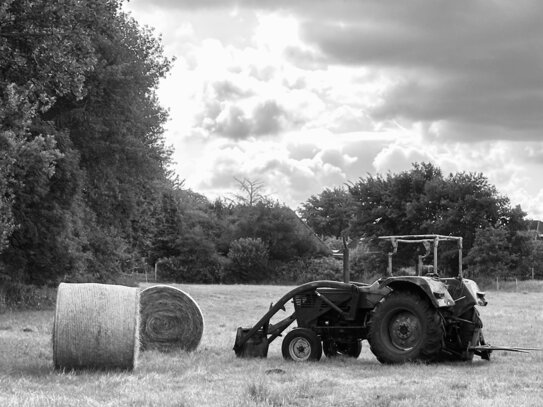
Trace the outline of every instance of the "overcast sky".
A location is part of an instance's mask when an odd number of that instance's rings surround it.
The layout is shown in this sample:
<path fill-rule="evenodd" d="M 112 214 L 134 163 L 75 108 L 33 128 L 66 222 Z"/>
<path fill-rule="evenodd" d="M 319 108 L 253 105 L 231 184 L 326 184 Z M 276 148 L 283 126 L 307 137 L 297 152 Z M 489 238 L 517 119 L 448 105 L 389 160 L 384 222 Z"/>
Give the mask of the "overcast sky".
<path fill-rule="evenodd" d="M 263 181 L 270 195 L 295 208 L 314 194 L 365 175 L 410 170 L 412 162 L 433 162 L 446 173 L 462 171 L 481 172 L 515 205 L 520 204 L 530 217 L 543 219 L 543 2 L 535 0 L 405 0 L 401 1 L 331 0 L 255 0 L 251 1 L 203 0 L 131 0 L 126 7 L 141 24 L 149 25 L 161 34 L 167 55 L 177 57 L 172 72 L 158 90 L 161 103 L 170 109 L 171 119 L 167 126 L 166 141 L 175 148 L 176 171 L 188 187 L 209 197 L 223 196 L 237 187 L 234 177 Z"/>

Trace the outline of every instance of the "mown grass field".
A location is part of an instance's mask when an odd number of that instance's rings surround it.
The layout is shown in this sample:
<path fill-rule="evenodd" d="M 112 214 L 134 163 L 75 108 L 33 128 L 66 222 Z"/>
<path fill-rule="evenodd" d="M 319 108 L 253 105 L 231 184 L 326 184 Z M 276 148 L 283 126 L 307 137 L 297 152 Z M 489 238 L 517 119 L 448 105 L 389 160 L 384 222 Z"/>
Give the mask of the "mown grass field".
<path fill-rule="evenodd" d="M 279 337 L 270 347 L 269 357 L 264 360 L 237 359 L 232 349 L 237 326 L 248 326 L 257 321 L 273 302 L 292 287 L 266 286 L 213 286 L 192 285 L 179 287 L 191 294 L 201 307 L 206 321 L 205 333 L 199 349 L 194 353 L 161 354 L 157 352 L 141 352 L 137 369 L 132 372 L 60 372 L 53 370 L 51 336 L 54 310 L 0 313 L 0 406 L 299 406 L 543 406 L 543 351 L 526 354 L 494 352 L 490 363 L 476 357 L 473 363 L 457 363 L 426 365 L 418 364 L 387 366 L 379 364 L 369 350 L 366 341 L 360 359 L 323 359 L 317 363 L 297 364 L 282 360 Z M 520 292 L 487 292 L 489 306 L 481 309 L 487 339 L 491 344 L 531 347 L 543 345 L 543 285 L 520 286 Z"/>

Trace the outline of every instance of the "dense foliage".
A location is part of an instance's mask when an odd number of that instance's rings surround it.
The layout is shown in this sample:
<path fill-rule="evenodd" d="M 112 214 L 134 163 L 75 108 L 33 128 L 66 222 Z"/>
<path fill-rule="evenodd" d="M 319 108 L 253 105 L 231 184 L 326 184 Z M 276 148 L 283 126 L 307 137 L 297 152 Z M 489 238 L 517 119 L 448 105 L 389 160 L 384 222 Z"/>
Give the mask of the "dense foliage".
<path fill-rule="evenodd" d="M 143 254 L 150 237 L 147 214 L 153 211 L 155 197 L 170 187 L 167 169 L 169 154 L 162 141 L 162 126 L 167 118 L 164 110 L 158 105 L 154 92 L 159 80 L 169 69 L 170 61 L 163 56 L 160 42 L 147 30 L 140 28 L 133 19 L 121 12 L 121 2 L 117 0 L 89 0 L 78 2 L 67 0 L 6 0 L 0 7 L 0 162 L 0 228 L 1 272 L 4 279 L 29 283 L 54 283 L 61 279 L 106 281 L 131 265 Z"/>
<path fill-rule="evenodd" d="M 463 237 L 464 262 L 473 276 L 527 276 L 535 269 L 540 270 L 543 265 L 535 254 L 540 242 L 527 232 L 528 224 L 524 218 L 526 214 L 518 207 L 511 207 L 508 198 L 500 195 L 483 174 L 465 173 L 443 175 L 439 168 L 431 164 L 413 164 L 412 170 L 394 174 L 368 176 L 350 184 L 347 189 L 326 190 L 318 196 L 312 196 L 303 207 L 302 212 L 308 223 L 327 236 L 347 236 L 356 241 L 358 247 L 352 251 L 351 265 L 354 272 L 366 277 L 376 274 L 375 270 L 385 270 L 387 261 L 386 253 L 393 250 L 389 242 L 378 240 L 377 236 L 417 234 L 430 234 L 451 235 Z M 425 247 L 399 246 L 394 262 L 400 268 L 416 265 L 417 256 L 425 253 Z M 445 273 L 453 274 L 457 267 L 457 245 L 442 243 L 439 268 Z M 427 261 L 432 262 L 432 252 Z"/>
<path fill-rule="evenodd" d="M 253 205 L 227 203 L 221 199 L 211 203 L 204 197 L 191 191 L 176 189 L 163 196 L 162 216 L 156 218 L 157 223 L 156 230 L 149 256 L 152 263 L 157 263 L 162 277 L 185 282 L 251 282 L 274 281 L 280 277 L 284 264 L 327 254 L 326 247 L 298 217 L 291 209 L 277 203 L 262 200 Z"/>

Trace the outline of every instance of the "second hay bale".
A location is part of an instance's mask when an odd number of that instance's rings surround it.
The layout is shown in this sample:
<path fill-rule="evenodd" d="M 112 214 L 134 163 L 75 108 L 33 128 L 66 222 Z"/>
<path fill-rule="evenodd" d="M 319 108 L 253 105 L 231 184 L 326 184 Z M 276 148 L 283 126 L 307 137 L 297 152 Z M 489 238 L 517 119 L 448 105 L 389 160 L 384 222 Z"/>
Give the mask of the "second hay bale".
<path fill-rule="evenodd" d="M 140 338 L 142 350 L 153 349 L 163 352 L 178 350 L 192 351 L 197 348 L 202 338 L 204 327 L 204 321 L 202 313 L 197 303 L 185 292 L 172 286 L 162 285 L 156 285 L 143 290 L 140 297 L 140 314 L 141 318 L 140 329 Z"/>

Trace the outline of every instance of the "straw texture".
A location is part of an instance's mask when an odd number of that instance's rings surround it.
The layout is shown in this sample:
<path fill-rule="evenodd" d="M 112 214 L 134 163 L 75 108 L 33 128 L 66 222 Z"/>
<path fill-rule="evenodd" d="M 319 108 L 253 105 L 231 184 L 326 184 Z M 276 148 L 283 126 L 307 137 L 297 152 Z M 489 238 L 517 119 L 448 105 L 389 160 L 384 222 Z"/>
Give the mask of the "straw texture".
<path fill-rule="evenodd" d="M 140 339 L 143 350 L 152 349 L 167 352 L 178 350 L 192 351 L 197 348 L 202 338 L 204 327 L 204 321 L 202 313 L 196 302 L 186 293 L 174 287 L 165 285 L 158 285 L 146 289 L 141 292 L 140 307 L 141 322 L 140 329 Z"/>
<path fill-rule="evenodd" d="M 55 318 L 53 332 L 53 358 L 56 369 L 120 369 L 131 370 L 135 368 L 139 349 L 139 289 L 115 285 L 95 284 L 71 284 L 61 283 L 58 288 Z"/>

